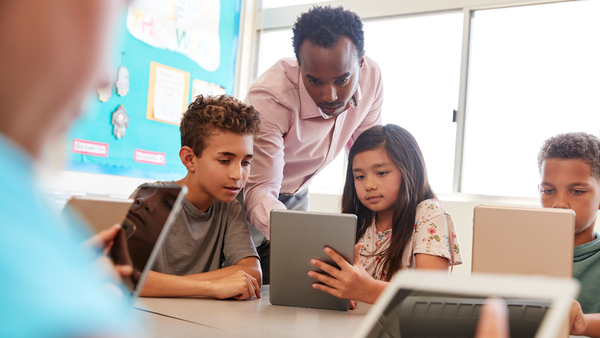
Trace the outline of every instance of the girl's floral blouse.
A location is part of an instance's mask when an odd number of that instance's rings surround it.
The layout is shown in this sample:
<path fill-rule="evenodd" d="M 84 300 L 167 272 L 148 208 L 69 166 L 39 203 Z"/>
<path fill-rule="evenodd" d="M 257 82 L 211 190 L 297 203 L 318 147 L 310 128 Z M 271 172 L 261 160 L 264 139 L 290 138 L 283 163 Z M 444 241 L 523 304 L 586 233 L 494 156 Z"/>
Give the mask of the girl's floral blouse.
<path fill-rule="evenodd" d="M 422 253 L 448 258 L 450 266 L 462 264 L 459 244 L 451 217 L 436 199 L 430 199 L 422 202 L 418 205 L 412 238 L 406 247 L 402 259 L 402 268 L 414 268 L 415 254 Z M 388 268 L 381 265 L 381 255 L 390 245 L 392 230 L 378 231 L 374 222 L 359 241 L 363 245 L 359 253 L 359 265 L 365 268 L 372 277 L 379 280 L 386 280 Z"/>

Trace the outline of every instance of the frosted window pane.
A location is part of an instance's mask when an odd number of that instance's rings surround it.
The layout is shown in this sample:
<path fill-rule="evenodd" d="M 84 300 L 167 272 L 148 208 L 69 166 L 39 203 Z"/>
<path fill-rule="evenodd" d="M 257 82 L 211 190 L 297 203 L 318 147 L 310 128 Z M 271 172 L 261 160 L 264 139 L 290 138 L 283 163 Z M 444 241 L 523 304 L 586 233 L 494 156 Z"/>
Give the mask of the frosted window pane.
<path fill-rule="evenodd" d="M 544 140 L 555 134 L 572 131 L 582 131 L 598 135 L 600 130 L 600 30 L 600 11 L 599 2 L 568 2 L 564 3 L 479 11 L 475 13 L 472 27 L 471 48 L 468 88 L 462 181 L 462 192 L 488 195 L 536 197 L 538 180 L 537 154 Z"/>
<path fill-rule="evenodd" d="M 452 111 L 457 108 L 460 73 L 460 64 L 463 18 L 463 13 L 446 14 L 412 17 L 365 23 L 365 53 L 377 62 L 381 68 L 384 87 L 384 102 L 382 112 L 384 124 L 393 123 L 401 126 L 409 131 L 417 140 L 425 158 L 430 182 L 436 193 L 452 193 L 456 132 L 456 123 L 452 123 Z"/>
<path fill-rule="evenodd" d="M 262 0 L 262 7 L 265 8 L 275 8 L 291 6 L 305 4 L 309 4 L 314 3 L 318 5 L 327 5 L 327 1 L 328 2 L 332 1 L 323 0 L 325 1 L 303 0 Z"/>
<path fill-rule="evenodd" d="M 291 57 L 295 57 L 295 56 L 292 44 L 292 29 L 287 30 L 269 31 L 262 33 L 260 41 L 259 55 L 257 73 L 258 77 L 268 69 L 281 58 Z"/>

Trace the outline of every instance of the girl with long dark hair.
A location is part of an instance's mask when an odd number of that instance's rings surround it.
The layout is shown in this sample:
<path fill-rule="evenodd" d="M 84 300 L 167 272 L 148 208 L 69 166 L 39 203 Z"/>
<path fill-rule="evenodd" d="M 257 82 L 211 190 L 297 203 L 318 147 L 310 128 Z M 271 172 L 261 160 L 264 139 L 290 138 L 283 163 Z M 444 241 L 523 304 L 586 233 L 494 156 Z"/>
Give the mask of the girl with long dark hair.
<path fill-rule="evenodd" d="M 415 139 L 408 131 L 396 125 L 390 124 L 371 128 L 359 136 L 349 152 L 347 173 L 342 199 L 342 212 L 355 214 L 358 218 L 355 262 L 352 266 L 331 249 L 326 247 L 325 252 L 340 266 L 339 270 L 325 263 L 313 259 L 310 263 L 328 273 L 331 277 L 311 271 L 309 275 L 324 283 L 314 283 L 313 287 L 324 291 L 337 297 L 373 303 L 381 293 L 391 278 L 398 270 L 407 268 L 442 269 L 447 271 L 448 267 L 462 263 L 459 247 L 452 219 L 437 200 L 429 184 L 423 156 Z"/>

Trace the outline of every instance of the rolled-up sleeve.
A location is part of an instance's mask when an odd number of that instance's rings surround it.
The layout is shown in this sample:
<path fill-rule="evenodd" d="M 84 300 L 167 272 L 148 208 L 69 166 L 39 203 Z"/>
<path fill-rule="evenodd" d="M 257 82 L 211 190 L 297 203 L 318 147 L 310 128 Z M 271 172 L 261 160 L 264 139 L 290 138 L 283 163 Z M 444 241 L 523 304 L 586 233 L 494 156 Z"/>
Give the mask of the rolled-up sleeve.
<path fill-rule="evenodd" d="M 285 165 L 284 154 L 284 137 L 290 124 L 291 115 L 284 102 L 279 101 L 267 88 L 252 88 L 245 100 L 258 110 L 261 118 L 261 132 L 254 142 L 254 156 L 251 166 L 250 175 L 244 190 L 244 205 L 250 224 L 263 233 L 267 239 L 270 239 L 270 212 L 274 209 L 285 209 L 285 205 L 278 200 L 283 178 L 283 170 Z"/>

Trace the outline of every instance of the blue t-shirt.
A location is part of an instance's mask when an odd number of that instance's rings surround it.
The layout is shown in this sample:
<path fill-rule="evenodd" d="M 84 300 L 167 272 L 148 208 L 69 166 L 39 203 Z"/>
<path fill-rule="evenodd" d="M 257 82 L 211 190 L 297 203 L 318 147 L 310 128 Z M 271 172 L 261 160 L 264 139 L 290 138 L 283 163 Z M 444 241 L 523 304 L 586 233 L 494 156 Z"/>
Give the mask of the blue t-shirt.
<path fill-rule="evenodd" d="M 115 292 L 114 281 L 102 271 L 96 263 L 97 253 L 80 245 L 89 235 L 84 228 L 73 223 L 59 221 L 34 185 L 33 161 L 22 149 L 0 134 L 0 325 L 0 337 L 64 337 L 135 334 L 140 327 L 139 319 L 134 316 L 129 297 L 119 297 Z"/>

